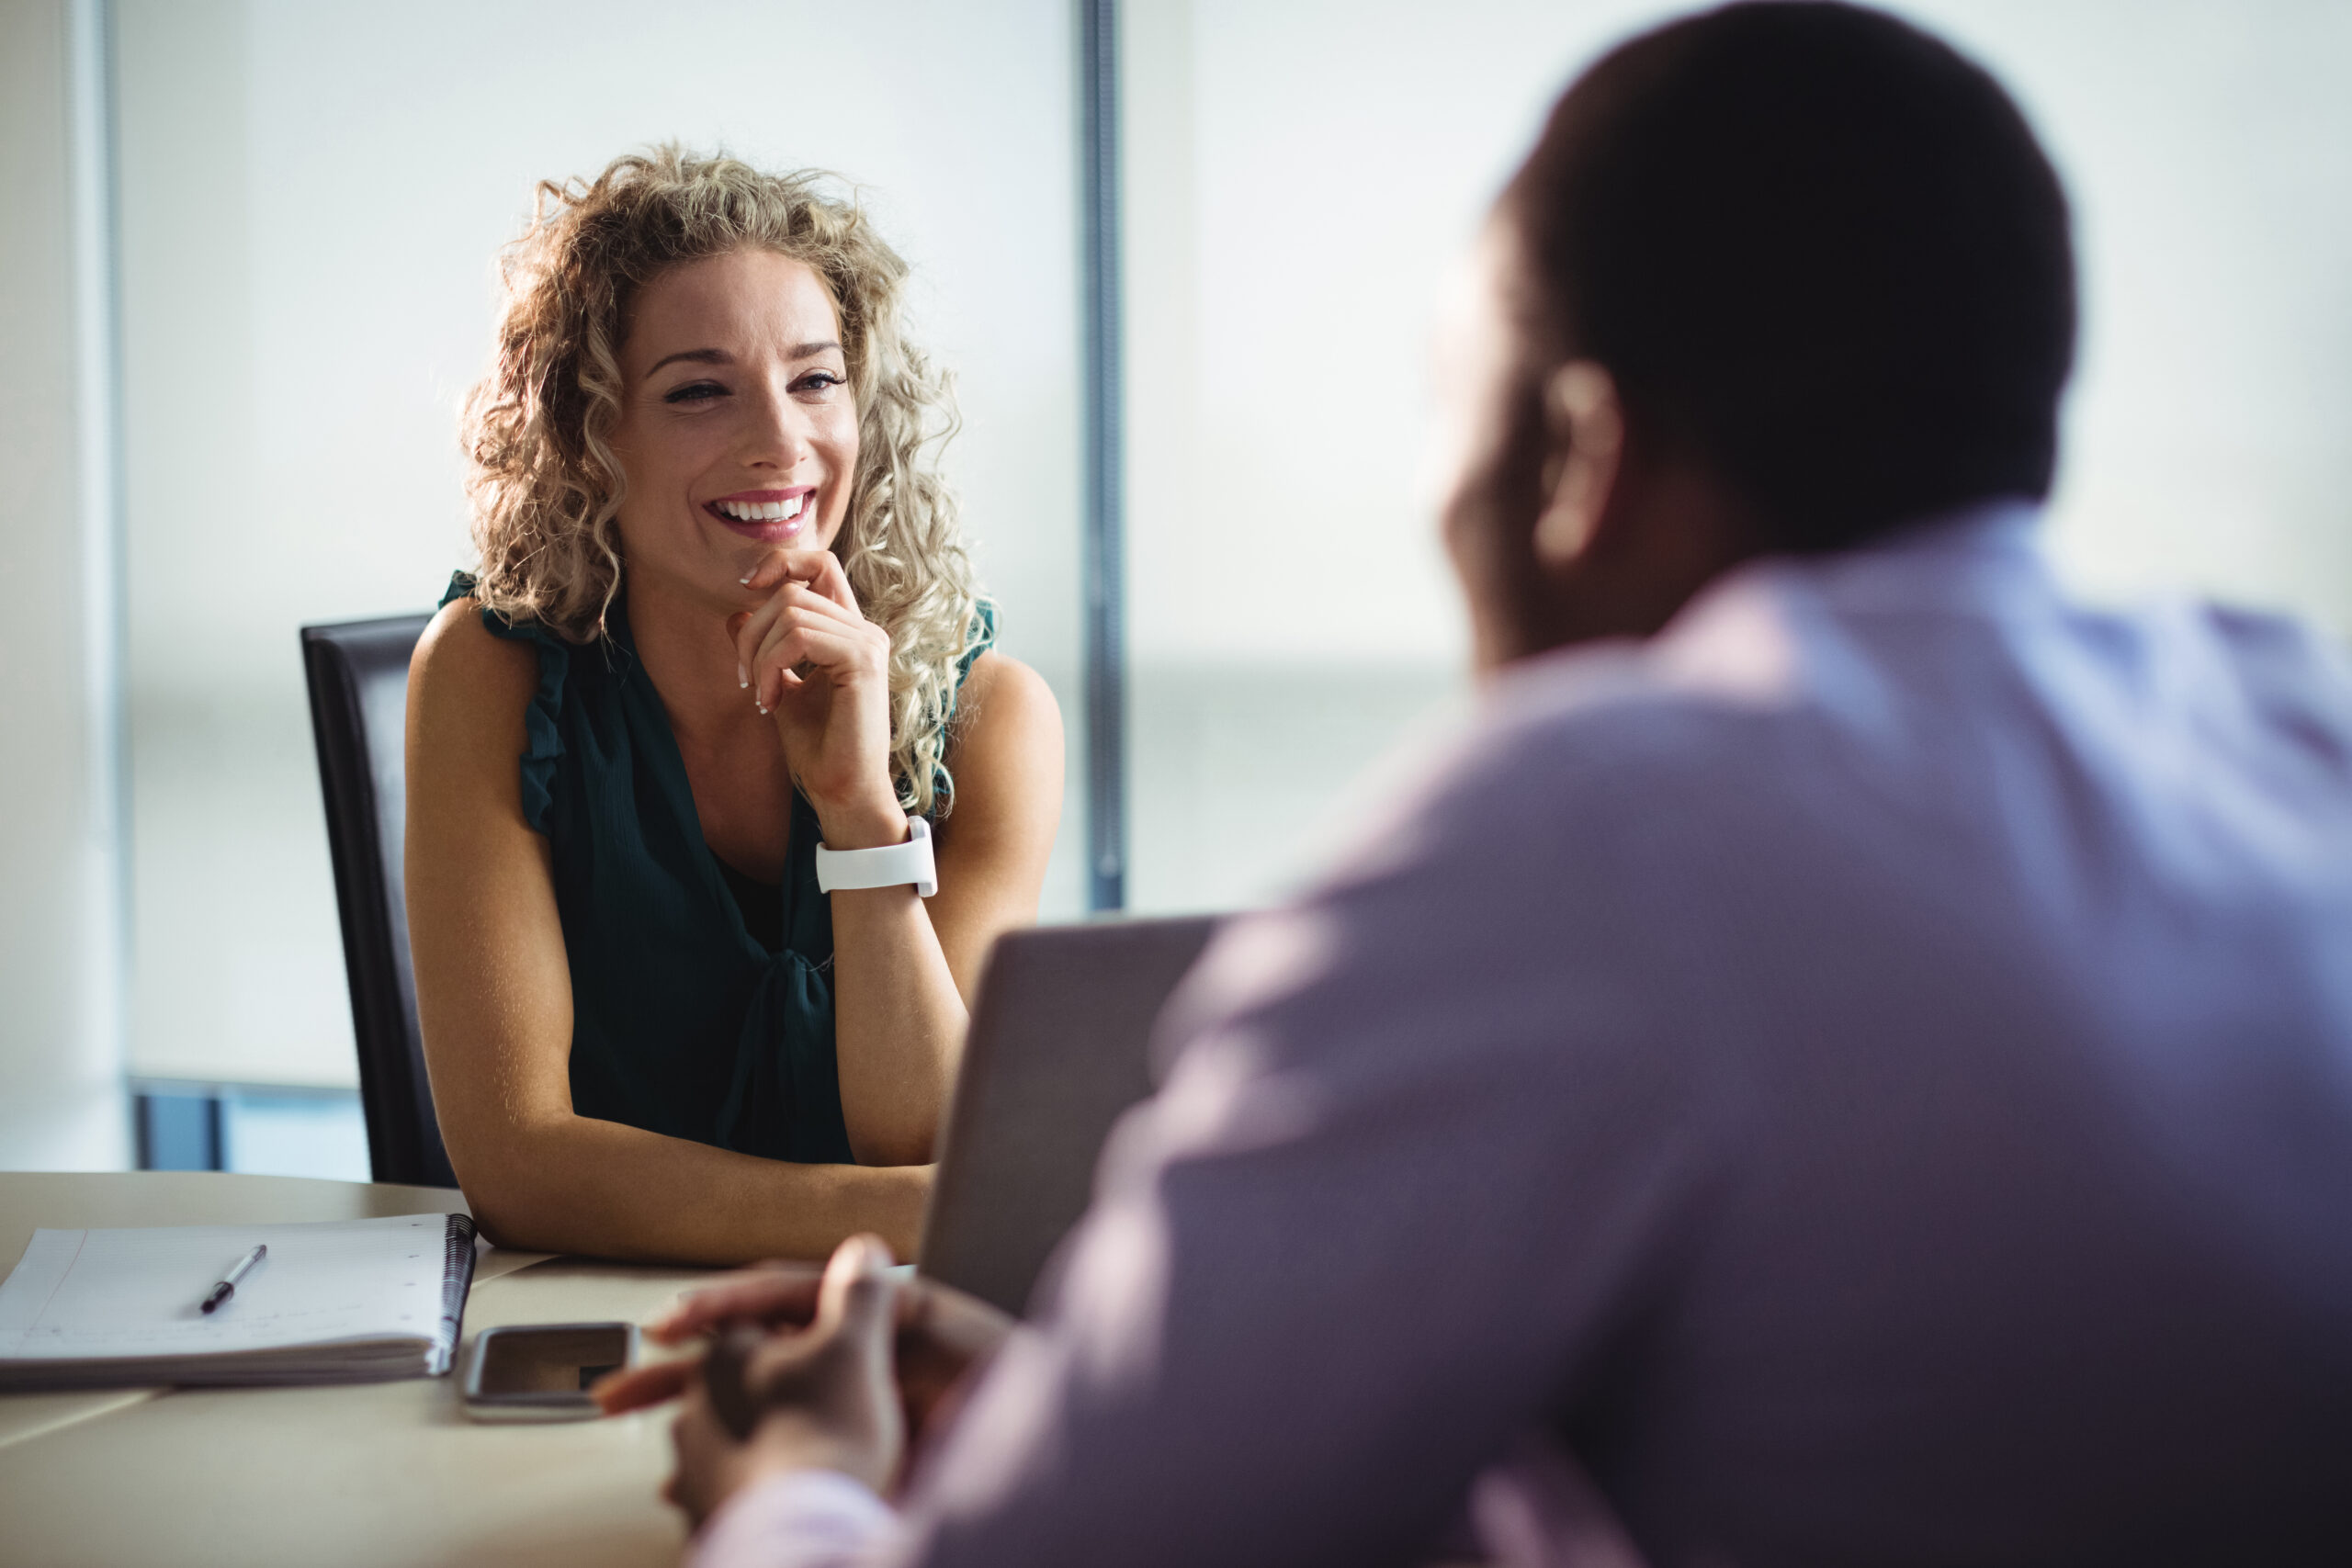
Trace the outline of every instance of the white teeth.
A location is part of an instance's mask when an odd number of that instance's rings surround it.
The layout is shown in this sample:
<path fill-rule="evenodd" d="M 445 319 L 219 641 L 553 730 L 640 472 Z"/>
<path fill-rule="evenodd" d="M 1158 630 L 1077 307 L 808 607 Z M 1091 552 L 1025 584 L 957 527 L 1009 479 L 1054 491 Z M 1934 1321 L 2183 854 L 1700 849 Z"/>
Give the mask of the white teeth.
<path fill-rule="evenodd" d="M 789 520 L 797 516 L 802 510 L 805 496 L 797 495 L 786 501 L 753 503 L 732 502 L 721 502 L 715 503 L 722 514 L 738 521 L 752 522 L 773 522 Z"/>

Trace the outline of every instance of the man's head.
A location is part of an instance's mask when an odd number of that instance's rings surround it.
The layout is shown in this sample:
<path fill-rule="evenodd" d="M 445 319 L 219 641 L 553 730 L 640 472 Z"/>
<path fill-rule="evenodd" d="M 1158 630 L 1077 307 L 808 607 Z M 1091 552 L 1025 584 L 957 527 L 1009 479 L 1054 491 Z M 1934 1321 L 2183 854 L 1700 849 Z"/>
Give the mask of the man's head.
<path fill-rule="evenodd" d="M 1469 354 L 1479 410 L 1446 524 L 1491 662 L 1592 636 L 1652 632 L 1715 571 L 1756 552 L 1836 550 L 1973 499 L 2046 495 L 2055 468 L 2057 404 L 2072 362 L 2076 309 L 2067 208 L 2058 179 L 2012 101 L 1986 73 L 1906 23 L 1846 5 L 1767 1 L 1677 21 L 1619 47 L 1571 85 L 1498 206 L 1485 248 L 1487 351 Z"/>

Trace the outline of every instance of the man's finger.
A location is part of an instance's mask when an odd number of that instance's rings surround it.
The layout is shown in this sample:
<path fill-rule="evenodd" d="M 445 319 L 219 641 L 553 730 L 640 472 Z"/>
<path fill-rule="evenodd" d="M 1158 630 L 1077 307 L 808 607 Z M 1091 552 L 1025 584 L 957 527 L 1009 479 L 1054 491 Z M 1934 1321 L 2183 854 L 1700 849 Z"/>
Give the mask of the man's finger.
<path fill-rule="evenodd" d="M 605 1415 L 615 1415 L 662 1403 L 685 1392 L 698 1364 L 694 1358 L 686 1357 L 625 1369 L 600 1379 L 589 1391 Z"/>
<path fill-rule="evenodd" d="M 870 1334 L 885 1340 L 895 1325 L 892 1313 L 895 1292 L 887 1272 L 894 1261 L 888 1247 L 879 1237 L 869 1234 L 851 1236 L 837 1247 L 827 1265 L 819 1292 L 816 1328 L 821 1332 L 851 1331 Z"/>
<path fill-rule="evenodd" d="M 808 1263 L 784 1263 L 763 1266 L 690 1292 L 648 1326 L 647 1333 L 658 1343 L 681 1344 L 720 1324 L 746 1320 L 779 1325 L 804 1325 L 814 1315 L 822 1269 Z"/>

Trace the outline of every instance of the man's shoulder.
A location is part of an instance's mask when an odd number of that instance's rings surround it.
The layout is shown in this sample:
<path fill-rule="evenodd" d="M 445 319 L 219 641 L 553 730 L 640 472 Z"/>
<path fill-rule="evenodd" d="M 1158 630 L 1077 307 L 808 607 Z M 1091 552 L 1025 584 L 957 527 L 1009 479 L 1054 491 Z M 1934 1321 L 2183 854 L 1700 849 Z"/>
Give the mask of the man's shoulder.
<path fill-rule="evenodd" d="M 1519 790 L 1543 781 L 1534 792 L 1560 814 L 1583 818 L 1615 807 L 1647 811 L 1687 784 L 1715 790 L 1735 767 L 1758 785 L 1768 770 L 1803 773 L 1822 759 L 1786 743 L 1791 735 L 1818 728 L 1841 695 L 1826 680 L 1817 636 L 1800 609 L 1768 586 L 1709 606 L 1703 615 L 1644 643 L 1612 643 L 1554 651 L 1503 671 L 1489 683 L 1474 721 L 1460 735 L 1446 771 L 1454 788 Z M 1854 671 L 1838 671 L 1844 684 L 1854 684 Z"/>
<path fill-rule="evenodd" d="M 2064 738 L 2065 745 L 2133 767 L 2142 750 L 2191 732 L 2213 738 L 2205 760 L 2212 773 L 2313 765 L 2340 784 L 2352 784 L 2352 660 L 2336 641 L 2290 617 L 2182 599 L 2105 609 L 2077 604 L 2040 574 L 1980 592 L 1945 589 L 1927 600 L 1908 600 L 1883 576 L 1850 583 L 1845 564 L 1787 563 L 1747 573 L 1707 595 L 1651 640 L 1560 650 L 1525 661 L 1495 680 L 1454 757 L 1456 776 L 1498 786 L 1516 772 L 1543 771 L 1556 790 L 1603 797 L 1699 784 L 1716 794 L 1734 777 L 1748 795 L 1781 787 L 1804 793 L 1855 773 L 1908 774 L 1978 750 L 2002 735 Z"/>
<path fill-rule="evenodd" d="M 1636 880 L 1674 880 L 1676 865 L 1710 858 L 1710 846 L 1768 813 L 1790 817 L 1783 804 L 1817 784 L 1807 765 L 1819 757 L 1801 733 L 1817 721 L 1809 694 L 1751 667 L 1716 676 L 1682 650 L 1633 644 L 1593 647 L 1540 657 L 1489 679 L 1471 710 L 1426 741 L 1380 791 L 1358 795 L 1368 810 L 1351 816 L 1319 883 L 1330 891 L 1410 884 L 1419 897 L 1551 909 L 1545 919 L 1570 917 L 1554 906 Z"/>

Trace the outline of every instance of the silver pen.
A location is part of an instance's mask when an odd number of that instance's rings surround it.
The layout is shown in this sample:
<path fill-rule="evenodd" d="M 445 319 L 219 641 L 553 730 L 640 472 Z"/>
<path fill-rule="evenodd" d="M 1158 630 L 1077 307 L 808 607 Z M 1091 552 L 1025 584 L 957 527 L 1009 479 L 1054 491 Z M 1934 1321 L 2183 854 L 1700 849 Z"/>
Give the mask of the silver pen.
<path fill-rule="evenodd" d="M 267 1247 L 266 1244 L 255 1246 L 229 1269 L 201 1304 L 201 1312 L 209 1315 L 233 1295 L 235 1285 L 256 1264 L 266 1257 Z"/>

